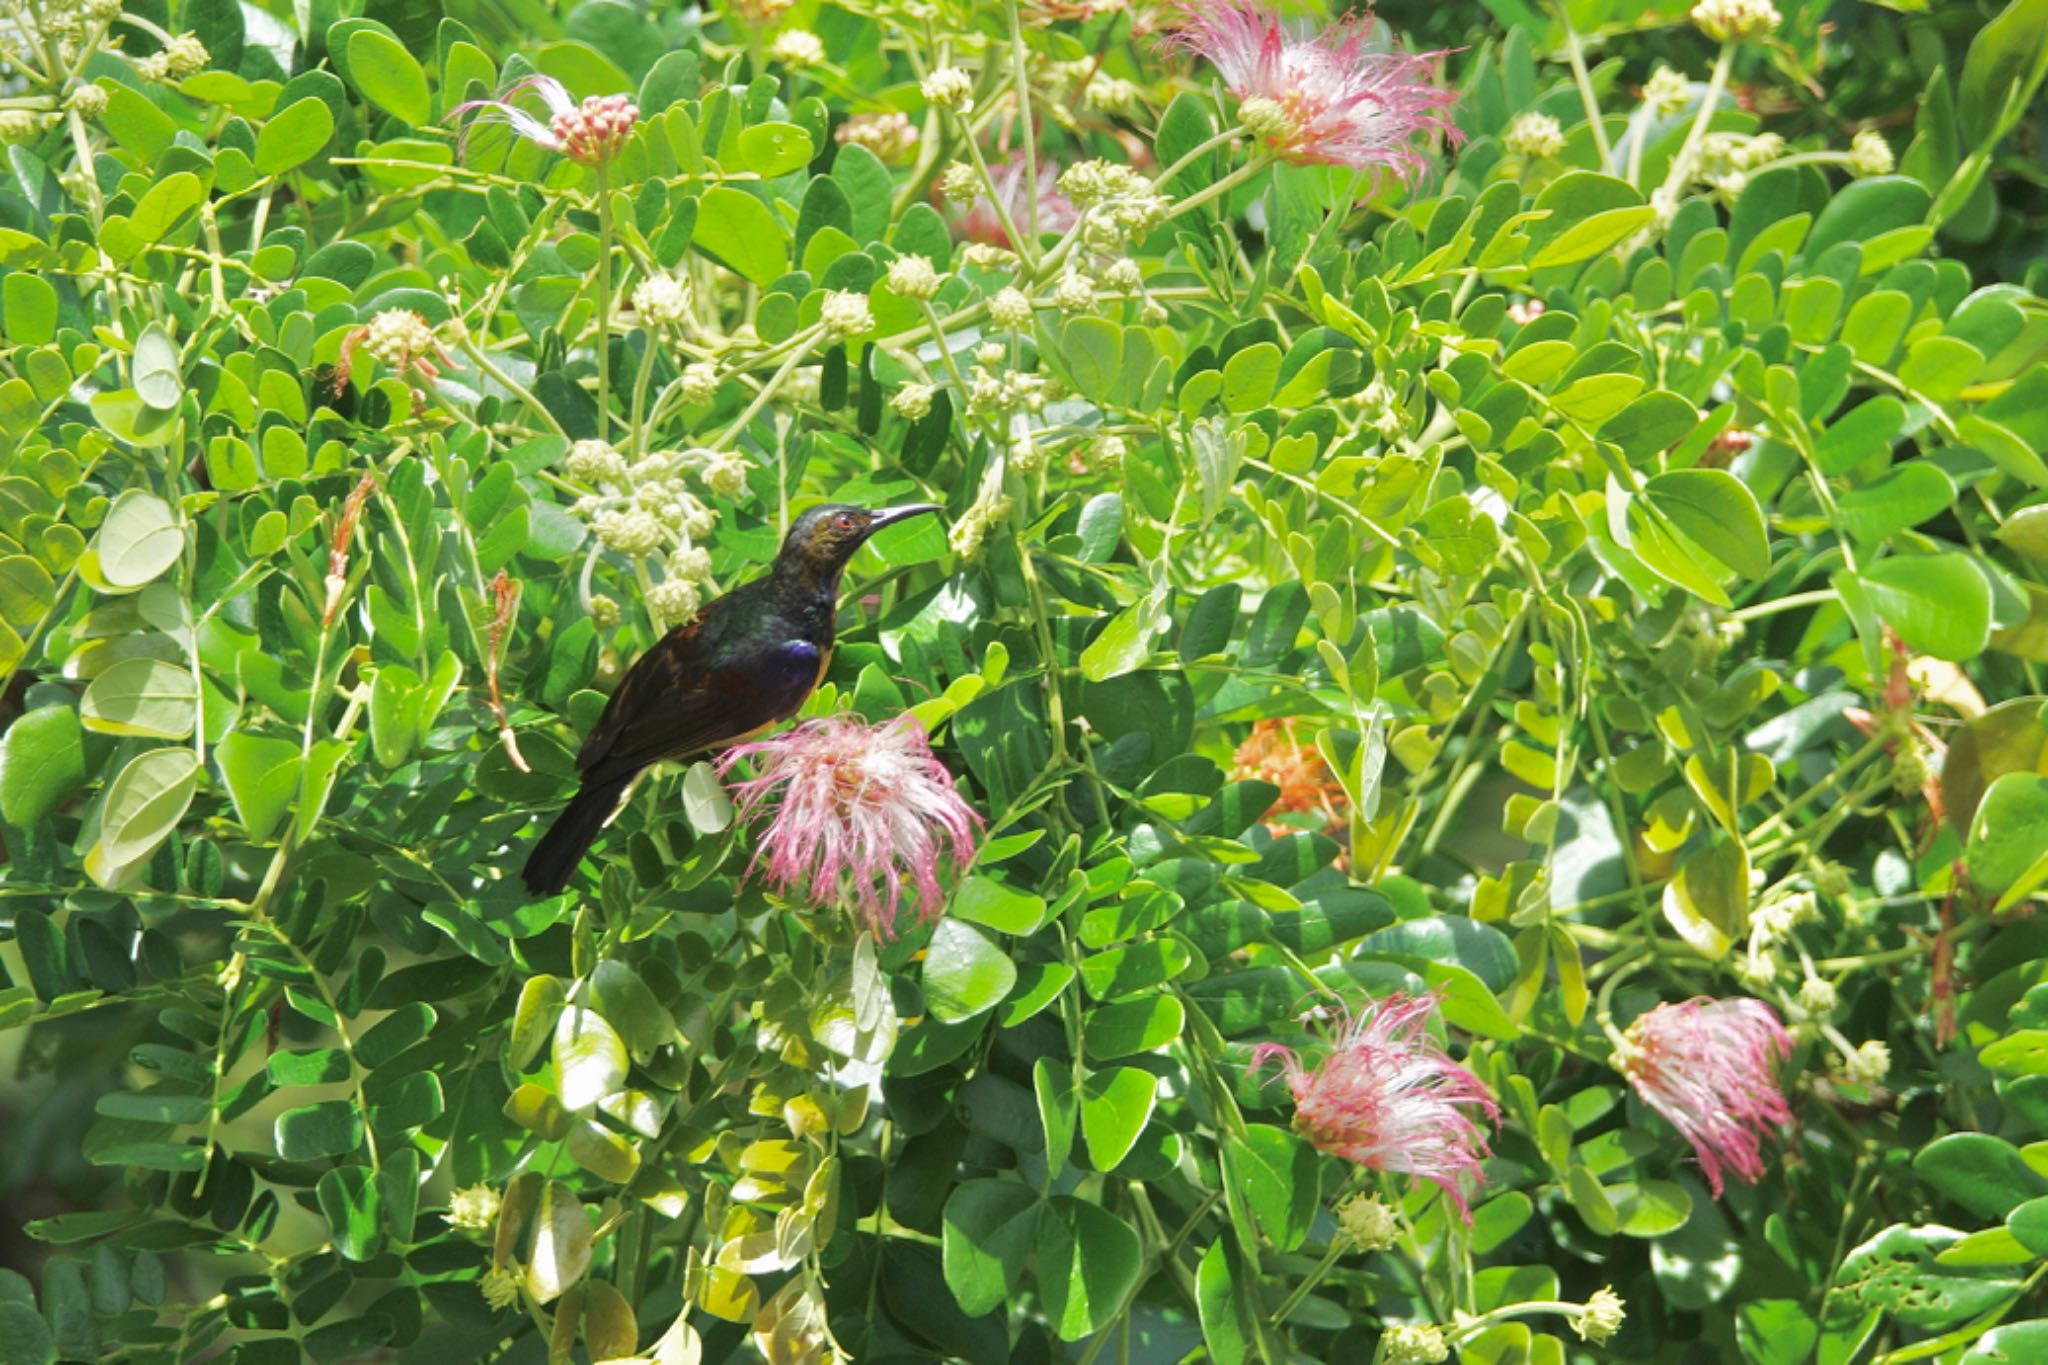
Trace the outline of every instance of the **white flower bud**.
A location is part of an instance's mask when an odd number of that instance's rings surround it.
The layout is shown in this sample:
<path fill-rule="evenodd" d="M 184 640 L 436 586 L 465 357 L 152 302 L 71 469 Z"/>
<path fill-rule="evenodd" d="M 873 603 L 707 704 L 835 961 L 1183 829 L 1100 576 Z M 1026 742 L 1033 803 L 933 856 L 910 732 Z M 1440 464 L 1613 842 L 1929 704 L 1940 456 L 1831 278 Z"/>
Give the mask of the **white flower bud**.
<path fill-rule="evenodd" d="M 1625 1319 L 1625 1306 L 1623 1301 L 1611 1288 L 1603 1286 L 1590 1297 L 1571 1324 L 1582 1339 L 1598 1344 L 1604 1343 L 1620 1329 Z"/>
<path fill-rule="evenodd" d="M 1691 84 L 1686 78 L 1670 68 L 1659 66 L 1645 86 L 1643 92 L 1644 102 L 1657 114 L 1667 117 L 1681 112 L 1691 101 Z"/>
<path fill-rule="evenodd" d="M 664 273 L 650 276 L 635 287 L 632 294 L 632 305 L 642 322 L 650 327 L 676 326 L 685 320 L 689 313 L 689 294 L 686 284 L 673 275 Z"/>
<path fill-rule="evenodd" d="M 1013 286 L 1005 286 L 991 299 L 989 305 L 991 321 L 997 326 L 1010 331 L 1022 331 L 1030 327 L 1032 319 L 1032 309 L 1028 297 Z"/>
<path fill-rule="evenodd" d="M 1881 1041 L 1871 1040 L 1863 1043 L 1844 1062 L 1844 1070 L 1849 1079 L 1860 1084 L 1871 1085 L 1880 1083 L 1889 1075 L 1892 1059 L 1887 1045 Z"/>
<path fill-rule="evenodd" d="M 1063 311 L 1071 313 L 1085 312 L 1093 308 L 1096 301 L 1096 290 L 1092 281 L 1077 272 L 1070 272 L 1063 276 L 1054 291 L 1052 299 L 1054 305 Z"/>
<path fill-rule="evenodd" d="M 1285 140 L 1295 128 L 1295 120 L 1284 105 L 1274 99 L 1263 97 L 1252 97 L 1241 102 L 1238 115 L 1240 125 L 1257 137 L 1269 141 Z"/>
<path fill-rule="evenodd" d="M 917 300 L 928 300 L 938 292 L 943 278 L 935 269 L 931 260 L 923 255 L 904 255 L 891 262 L 887 272 L 887 283 L 892 292 L 903 298 Z"/>
<path fill-rule="evenodd" d="M 938 182 L 941 193 L 949 202 L 960 204 L 969 203 L 981 196 L 982 188 L 977 173 L 971 165 L 961 162 L 953 162 L 948 165 L 940 176 Z"/>
<path fill-rule="evenodd" d="M 792 29 L 779 34 L 771 45 L 770 54 L 772 59 L 792 68 L 805 69 L 823 64 L 826 56 L 823 43 L 816 34 L 808 30 Z"/>
<path fill-rule="evenodd" d="M 1126 293 L 1137 291 L 1142 285 L 1142 271 L 1137 262 L 1128 257 L 1120 257 L 1105 270 L 1103 277 L 1104 283 L 1112 288 Z"/>
<path fill-rule="evenodd" d="M 97 118 L 106 108 L 108 101 L 107 92 L 97 84 L 76 86 L 67 97 L 66 106 L 82 118 L 89 119 Z"/>
<path fill-rule="evenodd" d="M 671 625 L 685 621 L 694 616 L 701 602 L 701 594 L 695 583 L 681 578 L 669 578 L 652 586 L 646 599 L 650 612 L 662 622 Z"/>
<path fill-rule="evenodd" d="M 708 402 L 715 396 L 719 383 L 719 375 L 715 365 L 706 360 L 689 363 L 684 369 L 681 378 L 681 394 L 686 404 L 696 405 Z"/>
<path fill-rule="evenodd" d="M 941 108 L 965 111 L 972 108 L 973 79 L 967 72 L 955 67 L 942 67 L 931 71 L 920 83 L 921 92 L 930 103 Z"/>
<path fill-rule="evenodd" d="M 1387 1328 L 1381 1341 L 1380 1358 L 1384 1365 L 1438 1365 L 1448 1359 L 1449 1349 L 1441 1329 L 1434 1325 L 1396 1325 Z"/>
<path fill-rule="evenodd" d="M 625 461 L 618 451 L 607 442 L 591 439 L 577 441 L 570 446 L 564 465 L 571 477 L 585 483 L 600 483 L 621 484 L 626 480 L 627 472 Z"/>
<path fill-rule="evenodd" d="M 600 512 L 594 520 L 593 527 L 601 543 L 608 548 L 630 556 L 643 556 L 657 550 L 663 539 L 663 529 L 658 519 L 649 511 L 637 507 L 629 510 Z"/>
<path fill-rule="evenodd" d="M 993 368 L 1002 364 L 1006 358 L 1007 352 L 1003 344 L 999 342 L 984 342 L 976 348 L 975 355 L 976 363 L 987 368 Z"/>
<path fill-rule="evenodd" d="M 502 1200 L 498 1191 L 485 1184 L 456 1190 L 451 1197 L 450 1208 L 445 1220 L 453 1227 L 465 1231 L 487 1231 L 494 1227 Z"/>
<path fill-rule="evenodd" d="M 1336 1208 L 1336 1217 L 1340 1233 L 1357 1250 L 1367 1252 L 1382 1250 L 1392 1247 L 1398 1238 L 1399 1226 L 1394 1211 L 1377 1197 L 1358 1192 L 1346 1200 Z"/>
<path fill-rule="evenodd" d="M 670 577 L 698 583 L 709 582 L 712 572 L 712 564 L 709 552 L 700 546 L 695 545 L 673 551 L 669 558 L 668 569 Z"/>
<path fill-rule="evenodd" d="M 1808 1014 L 1817 1018 L 1828 1016 L 1837 1004 L 1837 992 L 1832 984 L 1816 976 L 1808 976 L 1802 982 L 1798 996 L 1798 1005 Z"/>
<path fill-rule="evenodd" d="M 601 630 L 607 630 L 616 626 L 621 618 L 621 609 L 617 601 L 604 594 L 592 595 L 589 605 L 591 617 L 595 625 Z"/>
<path fill-rule="evenodd" d="M 1775 31 L 1783 18 L 1769 0 L 1701 0 L 1690 11 L 1691 20 L 1706 35 L 1718 42 L 1742 42 L 1766 36 Z"/>
<path fill-rule="evenodd" d="M 894 412 L 907 420 L 915 421 L 923 419 L 930 413 L 935 390 L 931 385 L 909 383 L 898 390 L 891 401 Z"/>
<path fill-rule="evenodd" d="M 35 112 L 27 109 L 0 109 L 0 144 L 18 144 L 32 141 L 40 133 L 40 120 Z"/>
<path fill-rule="evenodd" d="M 827 293 L 821 308 L 820 321 L 829 334 L 840 340 L 849 340 L 870 333 L 875 326 L 867 295 L 853 291 L 835 290 Z"/>
<path fill-rule="evenodd" d="M 1874 129 L 1867 128 L 1857 132 L 1853 138 L 1849 154 L 1851 170 L 1859 177 L 1887 175 L 1895 168 L 1894 156 L 1884 137 Z"/>
<path fill-rule="evenodd" d="M 1504 136 L 1504 145 L 1510 153 L 1529 159 L 1540 159 L 1554 156 L 1563 150 L 1565 142 L 1561 126 L 1555 117 L 1537 112 L 1527 112 L 1520 115 L 1511 123 Z"/>
<path fill-rule="evenodd" d="M 721 451 L 714 454 L 701 472 L 705 485 L 714 495 L 730 498 L 737 497 L 744 492 L 750 463 L 735 452 Z"/>

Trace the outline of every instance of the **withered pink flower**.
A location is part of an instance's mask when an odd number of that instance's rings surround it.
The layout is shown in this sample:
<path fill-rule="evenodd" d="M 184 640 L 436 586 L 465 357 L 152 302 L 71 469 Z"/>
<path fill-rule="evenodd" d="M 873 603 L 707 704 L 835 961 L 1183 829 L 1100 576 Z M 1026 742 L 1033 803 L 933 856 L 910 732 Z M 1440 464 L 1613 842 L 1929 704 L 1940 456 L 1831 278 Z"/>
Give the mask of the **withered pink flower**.
<path fill-rule="evenodd" d="M 1413 54 L 1368 47 L 1376 22 L 1369 14 L 1341 22 L 1309 36 L 1292 33 L 1258 0 L 1179 0 L 1180 23 L 1164 45 L 1201 54 L 1216 67 L 1240 103 L 1240 118 L 1281 158 L 1294 163 L 1342 165 L 1362 170 L 1385 169 L 1406 180 L 1430 164 L 1417 143 L 1431 133 L 1441 133 L 1455 143 L 1461 135 L 1444 113 L 1457 97 L 1431 80 L 1441 53 Z"/>
<path fill-rule="evenodd" d="M 1694 1149 L 1715 1198 L 1723 1192 L 1723 1169 L 1752 1184 L 1763 1176 L 1762 1138 L 1789 1123 L 1792 1117 L 1779 1083 L 1776 1066 L 1790 1054 L 1791 1042 L 1775 1011 L 1756 999 L 1715 1000 L 1696 998 L 1677 1004 L 1663 1003 L 1637 1017 L 1626 1031 L 1616 1061 L 1641 1098 L 1678 1129 Z"/>
<path fill-rule="evenodd" d="M 1364 1007 L 1348 1019 L 1330 1054 L 1311 1071 L 1290 1048 L 1264 1043 L 1253 1051 L 1254 1068 L 1278 1057 L 1296 1104 L 1294 1127 L 1316 1147 L 1374 1170 L 1404 1173 L 1434 1182 L 1468 1222 L 1470 1194 L 1481 1184 L 1480 1162 L 1490 1149 L 1476 1115 L 1496 1123 L 1500 1110 L 1481 1080 L 1450 1057 L 1427 1029 L 1439 1006 L 1435 995 L 1394 994 Z"/>
<path fill-rule="evenodd" d="M 468 101 L 449 111 L 447 118 L 463 125 L 458 144 L 458 158 L 466 154 L 469 137 L 479 124 L 494 123 L 510 126 L 517 135 L 549 151 L 559 152 L 583 165 L 595 165 L 609 160 L 622 146 L 636 124 L 640 112 L 627 95 L 590 96 L 578 103 L 560 81 L 545 75 L 533 75 L 513 83 L 495 99 Z M 539 97 L 549 117 L 546 123 L 510 101 L 528 91 Z"/>
<path fill-rule="evenodd" d="M 845 904 L 883 939 L 893 939 L 906 890 L 910 892 L 919 921 L 930 923 L 944 910 L 938 874 L 942 860 L 962 872 L 973 857 L 981 817 L 958 792 L 950 773 L 935 757 L 920 725 L 908 715 L 876 726 L 847 715 L 812 720 L 772 738 L 730 747 L 718 761 L 721 777 L 742 761 L 756 760 L 757 775 L 730 788 L 742 820 L 773 810 L 748 872 L 765 862 L 767 879 L 780 893 L 796 893 L 816 905 Z"/>
<path fill-rule="evenodd" d="M 1078 209 L 1057 186 L 1061 168 L 1053 162 L 1040 162 L 1037 177 L 1038 225 L 1041 233 L 1064 234 L 1078 221 Z M 994 204 L 987 195 L 975 199 L 955 226 L 960 236 L 967 241 L 1014 250 L 1016 244 L 1010 241 Z M 991 178 L 1009 220 L 1023 230 L 1029 215 L 1024 162 L 1019 159 L 991 170 Z"/>

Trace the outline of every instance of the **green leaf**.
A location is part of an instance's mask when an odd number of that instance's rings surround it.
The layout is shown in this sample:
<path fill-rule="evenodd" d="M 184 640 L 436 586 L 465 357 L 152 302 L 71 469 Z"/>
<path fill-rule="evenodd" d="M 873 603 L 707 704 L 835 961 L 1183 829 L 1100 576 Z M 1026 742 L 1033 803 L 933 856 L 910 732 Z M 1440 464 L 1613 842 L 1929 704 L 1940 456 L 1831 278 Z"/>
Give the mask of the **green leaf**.
<path fill-rule="evenodd" d="M 1985 791 L 1970 826 L 1965 861 L 1973 885 L 2000 896 L 1999 906 L 2014 904 L 2048 880 L 2048 779 L 2037 772 L 2007 772 L 1994 779 Z"/>
<path fill-rule="evenodd" d="M 1006 1180 L 976 1179 L 958 1185 L 947 1200 L 942 1217 L 942 1253 L 945 1278 L 962 1311 L 973 1317 L 986 1313 L 1015 1296 L 1036 1241 L 1039 1199 L 1028 1187 Z"/>
<path fill-rule="evenodd" d="M 1101 1329 L 1113 1318 L 1137 1284 L 1143 1259 L 1141 1240 L 1132 1228 L 1096 1204 L 1062 1194 L 1048 1201 L 1040 1218 L 1036 1238 L 1036 1276 L 1040 1297 L 1056 1334 L 1064 1341 L 1078 1341 Z"/>
<path fill-rule="evenodd" d="M 1667 921 L 1693 949 L 1713 962 L 1725 957 L 1736 939 L 1747 929 L 1749 894 L 1749 859 L 1739 839 L 1723 838 L 1690 854 L 1663 891 L 1662 906 Z"/>
<path fill-rule="evenodd" d="M 790 123 L 768 122 L 749 126 L 740 132 L 738 142 L 740 165 L 764 179 L 773 179 L 807 165 L 815 155 L 811 135 L 803 128 Z"/>
<path fill-rule="evenodd" d="M 0 1303 L 0 1365 L 55 1365 L 59 1358 L 56 1342 L 47 1324 L 31 1303 L 8 1301 Z"/>
<path fill-rule="evenodd" d="M 623 962 L 608 959 L 597 964 L 589 978 L 589 1002 L 616 1031 L 634 1059 L 645 1061 L 676 1037 L 673 1017 L 634 969 Z"/>
<path fill-rule="evenodd" d="M 102 805 L 99 845 L 109 863 L 117 866 L 132 863 L 148 856 L 174 829 L 191 802 L 202 769 L 192 750 L 182 748 L 157 748 L 134 757 L 109 784 Z"/>
<path fill-rule="evenodd" d="M 623 1086 L 629 1064 L 626 1046 L 611 1024 L 593 1010 L 574 1005 L 563 1010 L 556 1024 L 553 1050 L 559 1096 L 565 1108 L 573 1112 L 585 1111 Z"/>
<path fill-rule="evenodd" d="M 1976 34 L 1968 49 L 1957 89 L 1957 110 L 1963 139 L 1972 148 L 1980 147 L 2009 127 L 2048 71 L 2048 0 L 2013 0 Z"/>
<path fill-rule="evenodd" d="M 174 410 L 181 400 L 184 388 L 180 372 L 178 348 L 160 323 L 152 321 L 137 339 L 133 356 L 132 373 L 136 393 L 148 407 L 160 411 Z"/>
<path fill-rule="evenodd" d="M 1048 1058 L 1040 1058 L 1033 1065 L 1034 1091 L 1044 1133 L 1049 1172 L 1057 1172 L 1065 1166 L 1070 1155 L 1078 1121 L 1078 1101 L 1071 1067 L 1059 1065 Z"/>
<path fill-rule="evenodd" d="M 1150 656 L 1149 643 L 1159 624 L 1160 613 L 1151 599 L 1144 599 L 1122 609 L 1083 650 L 1079 661 L 1083 676 L 1091 681 L 1099 682 L 1125 675 L 1143 666 Z"/>
<path fill-rule="evenodd" d="M 950 917 L 940 920 L 934 931 L 922 970 L 925 1000 L 933 1016 L 945 1023 L 959 1023 L 992 1009 L 1008 996 L 1017 979 L 1017 969 L 1006 954 L 971 924 Z"/>
<path fill-rule="evenodd" d="M 18 717 L 0 737 L 0 817 L 20 829 L 39 825 L 84 783 L 86 777 L 80 720 L 69 706 L 41 706 Z"/>
<path fill-rule="evenodd" d="M 115 499 L 99 531 L 97 549 L 99 574 L 112 589 L 129 590 L 141 587 L 155 580 L 177 562 L 185 547 L 185 531 L 171 507 L 154 494 L 131 488 Z"/>
<path fill-rule="evenodd" d="M 713 186 L 703 194 L 692 245 L 757 285 L 765 287 L 787 271 L 789 258 L 788 234 L 763 203 L 747 193 L 725 186 Z"/>
<path fill-rule="evenodd" d="M 1829 425 L 1818 437 L 1815 444 L 1815 461 L 1823 473 L 1831 475 L 1845 474 L 1878 453 L 1886 451 L 1905 423 L 1907 414 L 1903 402 L 1889 395 L 1878 395 L 1858 405 Z"/>
<path fill-rule="evenodd" d="M 1269 342 L 1261 342 L 1237 351 L 1225 363 L 1222 370 L 1222 398 L 1226 411 L 1246 414 L 1269 403 L 1278 382 L 1282 355 L 1279 346 Z M 1210 481 L 1204 476 L 1205 496 Z M 1220 432 L 1214 439 L 1221 440 Z"/>
<path fill-rule="evenodd" d="M 285 817 L 298 790 L 301 754 L 298 743 L 236 730 L 222 738 L 214 753 L 244 832 L 251 841 L 266 842 Z"/>
<path fill-rule="evenodd" d="M 1758 580 L 1770 571 L 1767 530 L 1756 498 L 1747 486 L 1725 471 L 1714 469 L 1687 469 L 1660 474 L 1647 481 L 1643 496 L 1689 541 L 1740 576 Z"/>
<path fill-rule="evenodd" d="M 1913 649 L 1951 661 L 1966 660 L 1983 651 L 1989 641 L 1991 621 L 1991 590 L 1983 572 L 1967 555 L 1955 552 L 1929 555 L 1897 555 L 1864 568 L 1859 577 L 1876 613 Z"/>
<path fill-rule="evenodd" d="M 1735 1331 L 1746 1361 L 1753 1365 L 1805 1365 L 1811 1358 L 1819 1332 L 1818 1325 L 1805 1305 L 1794 1299 L 1755 1299 L 1735 1304 Z"/>
<path fill-rule="evenodd" d="M 1151 1073 L 1135 1067 L 1118 1067 L 1090 1073 L 1083 1082 L 1080 1110 L 1080 1124 L 1091 1166 L 1100 1171 L 1110 1170 L 1126 1157 L 1152 1114 L 1157 1099 L 1158 1079 Z"/>
<path fill-rule="evenodd" d="M 398 40 L 380 30 L 367 28 L 351 33 L 346 42 L 346 79 L 374 104 L 413 127 L 423 127 L 431 121 L 432 109 L 426 73 L 416 58 Z M 262 169 L 260 139 L 258 163 Z"/>
<path fill-rule="evenodd" d="M 1938 1265 L 1934 1258 L 1963 1235 L 1946 1227 L 1893 1224 L 1849 1252 L 1837 1270 L 1823 1308 L 1824 1323 L 1831 1328 L 1846 1325 L 1872 1309 L 1889 1313 L 1902 1325 L 1920 1331 L 1940 1331 L 1964 1321 L 2010 1298 L 2020 1288 L 2016 1280 Z"/>
<path fill-rule="evenodd" d="M 1178 1038 L 1184 1023 L 1184 1009 L 1178 998 L 1167 994 L 1098 1006 L 1083 1018 L 1083 1046 L 1088 1056 L 1101 1060 L 1110 1060 L 1162 1047 Z"/>
<path fill-rule="evenodd" d="M 1046 906 L 1043 898 L 1018 891 L 985 875 L 973 875 L 963 881 L 955 895 L 950 916 L 1014 935 L 1027 935 L 1036 931 L 1044 921 Z"/>
<path fill-rule="evenodd" d="M 1242 1193 L 1262 1234 L 1281 1252 L 1293 1250 L 1304 1241 L 1321 1199 L 1320 1167 L 1314 1148 L 1295 1134 L 1271 1125 L 1248 1124 L 1243 1141 L 1223 1148 L 1227 1175 Z"/>
<path fill-rule="evenodd" d="M 1874 481 L 1845 491 L 1837 501 L 1845 525 L 1851 536 L 1867 546 L 1882 542 L 1895 533 L 1923 523 L 1951 507 L 1958 493 L 1953 479 L 1938 466 L 1926 461 L 1912 461 L 1896 466 Z"/>
<path fill-rule="evenodd" d="M 2048 1358 L 2048 1320 L 2037 1319 L 1998 1326 L 1976 1338 L 1968 1351 L 1961 1357 L 1959 1365 L 2023 1365 Z"/>
<path fill-rule="evenodd" d="M 55 603 L 55 582 L 47 568 L 37 560 L 25 555 L 0 556 L 0 620 L 18 633 L 33 632 Z M 20 277 L 19 273 L 6 277 L 10 280 Z"/>
<path fill-rule="evenodd" d="M 382 1195 L 374 1175 L 367 1167 L 350 1165 L 329 1170 L 320 1177 L 316 1187 L 316 1197 L 322 1215 L 327 1219 L 336 1252 L 345 1260 L 361 1262 L 376 1254 L 381 1245 Z"/>
<path fill-rule="evenodd" d="M 1112 999 L 1156 986 L 1178 975 L 1188 967 L 1192 959 L 1185 944 L 1171 939 L 1153 939 L 1091 955 L 1081 963 L 1081 979 L 1091 995 L 1098 999 Z"/>
<path fill-rule="evenodd" d="M 189 670 L 152 657 L 138 656 L 119 661 L 93 679 L 80 702 L 80 717 L 87 729 L 116 735 L 177 740 L 190 735 L 194 727 L 198 700 L 195 680 Z"/>
<path fill-rule="evenodd" d="M 254 165 L 263 176 L 276 176 L 295 168 L 312 158 L 323 148 L 334 132 L 333 117 L 325 102 L 317 96 L 308 96 L 293 103 L 267 121 L 258 135 L 254 155 Z"/>
<path fill-rule="evenodd" d="M 1621 207 L 1596 212 L 1573 224 L 1534 253 L 1527 262 L 1530 267 L 1538 269 L 1579 263 L 1592 258 L 1646 227 L 1655 218 L 1655 209 L 1647 204 L 1639 207 Z"/>
<path fill-rule="evenodd" d="M 570 1187 L 558 1181 L 550 1181 L 544 1189 L 534 1223 L 532 1249 L 526 1264 L 525 1288 L 540 1303 L 549 1303 L 582 1279 L 592 1259 L 593 1229 L 580 1201 Z"/>
<path fill-rule="evenodd" d="M 274 1123 L 274 1134 L 279 1155 L 288 1161 L 303 1162 L 348 1155 L 357 1149 L 363 1137 L 362 1123 L 351 1100 L 325 1100 L 288 1110 L 278 1115 Z"/>

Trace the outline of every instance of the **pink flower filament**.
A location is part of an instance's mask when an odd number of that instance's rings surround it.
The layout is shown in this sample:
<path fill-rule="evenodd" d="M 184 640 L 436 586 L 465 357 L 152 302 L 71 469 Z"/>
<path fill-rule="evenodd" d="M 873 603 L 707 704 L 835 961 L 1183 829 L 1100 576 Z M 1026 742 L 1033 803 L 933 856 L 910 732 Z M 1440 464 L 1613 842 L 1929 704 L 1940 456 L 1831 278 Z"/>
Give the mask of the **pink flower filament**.
<path fill-rule="evenodd" d="M 1640 1097 L 1674 1126 L 1693 1147 L 1714 1196 L 1722 1195 L 1724 1168 L 1752 1185 L 1763 1176 L 1762 1138 L 1788 1125 L 1792 1117 L 1778 1081 L 1777 1066 L 1790 1054 L 1791 1040 L 1771 1007 L 1752 998 L 1720 1001 L 1697 998 L 1677 1004 L 1659 1004 L 1630 1023 L 1618 1061 Z"/>

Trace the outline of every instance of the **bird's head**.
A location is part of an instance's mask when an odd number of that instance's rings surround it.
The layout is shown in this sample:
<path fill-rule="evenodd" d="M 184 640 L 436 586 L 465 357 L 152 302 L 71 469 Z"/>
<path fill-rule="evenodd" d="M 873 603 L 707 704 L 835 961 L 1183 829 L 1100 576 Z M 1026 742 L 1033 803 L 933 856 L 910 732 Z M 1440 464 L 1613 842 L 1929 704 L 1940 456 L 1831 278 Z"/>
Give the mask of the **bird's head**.
<path fill-rule="evenodd" d="M 808 576 L 837 575 L 871 535 L 884 527 L 917 515 L 940 510 L 935 504 L 913 504 L 872 510 L 845 504 L 826 504 L 807 510 L 795 519 L 784 541 L 780 558 L 784 564 L 801 569 Z"/>

